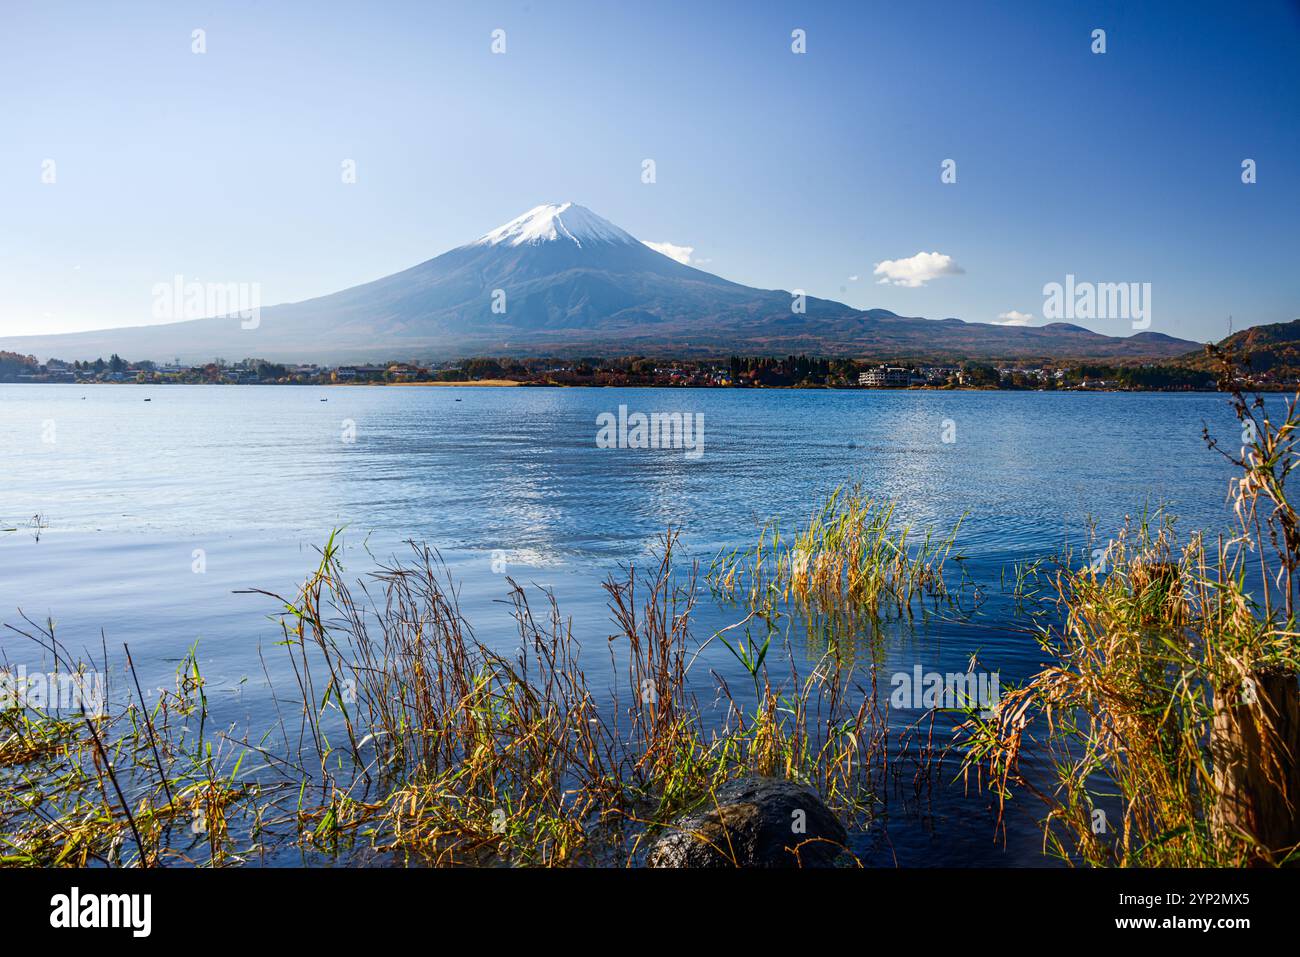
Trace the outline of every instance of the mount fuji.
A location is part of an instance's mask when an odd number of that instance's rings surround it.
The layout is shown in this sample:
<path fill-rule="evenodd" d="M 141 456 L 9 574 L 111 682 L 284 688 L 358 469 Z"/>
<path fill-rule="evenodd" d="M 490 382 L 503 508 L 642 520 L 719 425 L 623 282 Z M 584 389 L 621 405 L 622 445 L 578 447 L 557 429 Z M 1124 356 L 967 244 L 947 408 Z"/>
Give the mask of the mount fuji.
<path fill-rule="evenodd" d="M 1149 331 L 1125 338 L 1104 336 L 1066 323 L 1027 327 L 901 317 L 884 309 L 860 310 L 834 301 L 807 296 L 802 313 L 792 311 L 792 292 L 748 287 L 686 265 L 659 252 L 581 205 L 567 203 L 540 205 L 467 244 L 393 275 L 314 299 L 262 308 L 254 329 L 229 316 L 83 333 L 0 338 L 0 349 L 66 359 L 90 359 L 115 353 L 130 359 L 205 361 L 217 356 L 329 362 L 400 358 L 456 358 L 474 355 L 614 355 L 655 353 L 686 357 L 741 352 L 771 354 L 796 352 L 888 358 L 1046 357 L 1100 359 L 1147 359 L 1180 356 L 1198 344 Z"/>

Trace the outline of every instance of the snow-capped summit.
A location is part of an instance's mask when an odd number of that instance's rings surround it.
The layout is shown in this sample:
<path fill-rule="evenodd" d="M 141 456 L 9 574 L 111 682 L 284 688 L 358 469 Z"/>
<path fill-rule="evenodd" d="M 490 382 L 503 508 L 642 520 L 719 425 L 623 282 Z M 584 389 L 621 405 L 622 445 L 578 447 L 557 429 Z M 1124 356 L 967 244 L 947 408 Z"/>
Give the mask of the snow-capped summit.
<path fill-rule="evenodd" d="M 486 234 L 471 245 L 485 245 L 494 246 L 504 244 L 511 246 L 532 245 L 544 242 L 563 241 L 582 247 L 584 243 L 637 243 L 636 239 L 628 233 L 584 207 L 570 202 L 560 204 L 546 204 L 540 205 Z"/>

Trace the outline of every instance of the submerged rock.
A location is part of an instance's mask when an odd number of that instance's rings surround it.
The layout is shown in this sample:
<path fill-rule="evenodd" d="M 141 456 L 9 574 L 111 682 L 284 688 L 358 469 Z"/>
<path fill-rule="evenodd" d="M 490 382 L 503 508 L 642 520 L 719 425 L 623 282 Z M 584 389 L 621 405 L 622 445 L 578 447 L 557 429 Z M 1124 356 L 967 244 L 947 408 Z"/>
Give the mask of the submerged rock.
<path fill-rule="evenodd" d="M 647 860 L 650 867 L 829 867 L 845 849 L 846 831 L 817 794 L 806 786 L 784 779 L 754 776 L 727 783 L 707 805 L 674 821 L 652 845 Z"/>

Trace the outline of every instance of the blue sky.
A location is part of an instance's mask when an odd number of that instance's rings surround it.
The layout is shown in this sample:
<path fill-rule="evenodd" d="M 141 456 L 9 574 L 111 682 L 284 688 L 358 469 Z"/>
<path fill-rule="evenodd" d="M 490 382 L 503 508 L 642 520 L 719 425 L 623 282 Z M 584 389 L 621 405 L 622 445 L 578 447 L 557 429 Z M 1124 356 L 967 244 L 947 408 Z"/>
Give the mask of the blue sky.
<path fill-rule="evenodd" d="M 648 3 L 33 3 L 5 0 L 0 26 L 0 336 L 149 323 L 152 287 L 179 274 L 187 280 L 260 283 L 263 304 L 308 298 L 391 273 L 470 240 L 541 202 L 578 201 L 642 239 L 690 246 L 699 267 L 753 286 L 790 289 L 908 315 L 990 321 L 1015 310 L 1042 322 L 1045 282 L 1151 282 L 1152 330 L 1197 339 L 1222 337 L 1231 313 L 1235 327 L 1300 318 L 1300 8 L 1294 3 Z M 922 252 L 946 255 L 963 271 L 912 287 L 878 284 L 875 265 Z M 1080 322 L 1108 334 L 1130 334 L 1127 321 Z M 1242 159 L 1257 161 L 1258 183 L 1241 183 Z M 807 54 L 791 53 L 791 30 L 806 30 Z M 939 182 L 944 159 L 957 161 L 957 183 Z M 491 31 L 506 30 L 506 54 L 491 53 Z M 1106 29 L 1106 54 L 1091 53 L 1093 29 Z M 206 30 L 206 54 L 190 52 L 194 28 Z M 342 183 L 343 160 L 356 160 L 357 183 Z M 641 182 L 645 158 L 656 161 L 656 183 Z M 42 183 L 44 160 L 55 160 L 56 182 Z"/>

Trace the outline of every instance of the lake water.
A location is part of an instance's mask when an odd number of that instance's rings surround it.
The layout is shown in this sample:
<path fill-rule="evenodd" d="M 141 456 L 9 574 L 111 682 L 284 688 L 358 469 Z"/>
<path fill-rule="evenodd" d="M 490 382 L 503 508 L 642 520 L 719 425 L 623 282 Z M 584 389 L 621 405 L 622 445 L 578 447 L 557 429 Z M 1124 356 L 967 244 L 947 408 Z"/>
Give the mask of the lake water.
<path fill-rule="evenodd" d="M 767 518 L 792 530 L 833 487 L 854 480 L 879 498 L 896 500 L 900 520 L 945 531 L 965 515 L 957 541 L 966 574 L 989 596 L 976 621 L 900 624 L 889 633 L 886 670 L 961 670 L 974 652 L 1007 683 L 1032 673 L 1042 658 L 1033 642 L 1008 624 L 998 582 L 1010 563 L 1086 544 L 1092 521 L 1102 541 L 1142 508 L 1162 504 L 1178 516 L 1180 530 L 1229 528 L 1228 466 L 1201 441 L 1202 423 L 1227 438 L 1240 433 L 1224 397 L 1215 395 L 749 390 L 0 385 L 0 529 L 0 577 L 0 622 L 53 618 L 63 643 L 99 657 L 102 633 L 111 656 L 127 642 L 145 682 L 169 683 L 176 664 L 194 643 L 222 716 L 256 725 L 274 712 L 258 649 L 276 676 L 274 604 L 239 589 L 262 588 L 289 594 L 317 561 L 313 549 L 343 525 L 347 570 L 361 575 L 414 539 L 439 547 L 461 587 L 461 608 L 480 639 L 509 649 L 517 643 L 503 574 L 553 590 L 583 644 L 603 646 L 612 629 L 600 583 L 623 564 L 644 562 L 667 527 L 679 528 L 688 553 L 706 563 L 721 548 L 749 545 Z M 859 846 L 868 864 L 1043 864 L 1031 806 L 1009 818 L 1005 844 L 996 835 L 986 796 L 964 795 L 950 768 L 930 799 L 890 808 L 887 823 Z M 702 414 L 704 451 L 598 449 L 596 417 L 624 405 L 631 411 Z M 695 630 L 697 641 L 741 615 L 704 600 Z M 11 663 L 41 664 L 31 644 L 9 633 L 0 635 L 0 654 Z M 738 677 L 738 666 L 722 648 L 710 647 L 704 659 L 717 673 Z M 602 681 L 603 651 L 589 665 L 589 677 Z M 712 698 L 710 679 L 700 667 L 700 698 Z"/>

